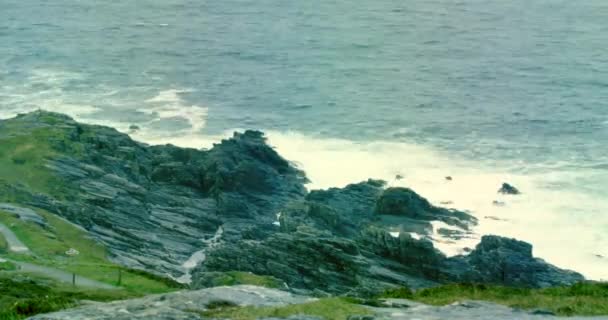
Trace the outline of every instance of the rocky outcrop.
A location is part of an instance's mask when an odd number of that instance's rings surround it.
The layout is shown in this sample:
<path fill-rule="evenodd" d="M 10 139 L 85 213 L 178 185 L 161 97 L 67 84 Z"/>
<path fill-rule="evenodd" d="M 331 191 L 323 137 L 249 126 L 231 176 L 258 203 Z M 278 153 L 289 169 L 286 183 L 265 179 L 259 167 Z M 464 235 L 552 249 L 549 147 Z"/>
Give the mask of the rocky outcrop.
<path fill-rule="evenodd" d="M 31 214 L 25 207 L 40 208 L 62 217 L 83 228 L 94 238 L 107 247 L 113 261 L 128 267 L 146 270 L 187 282 L 192 279 L 195 288 L 207 285 L 210 273 L 241 271 L 277 278 L 292 290 L 307 293 L 369 295 L 393 286 L 426 287 L 453 281 L 481 281 L 530 286 L 569 283 L 580 279 L 579 275 L 561 270 L 532 257 L 527 247 L 501 238 L 485 238 L 471 255 L 448 258 L 434 247 L 433 242 L 442 237 L 449 240 L 466 237 L 478 220 L 466 212 L 437 207 L 409 188 L 386 188 L 384 181 L 370 180 L 340 188 L 306 192 L 306 175 L 268 146 L 262 132 L 248 131 L 237 133 L 206 150 L 142 144 L 111 128 L 81 124 L 64 115 L 40 111 L 0 122 L 0 138 L 39 137 L 36 147 L 45 152 L 43 166 L 34 168 L 50 181 L 35 188 L 19 183 L 0 181 L 0 209 L 42 225 L 44 221 Z"/>
<path fill-rule="evenodd" d="M 532 254 L 532 245 L 523 241 L 495 236 L 483 236 L 481 241 L 469 255 L 452 258 L 449 262 L 452 275 L 455 279 L 472 282 L 502 284 L 513 286 L 547 287 L 557 285 L 574 283 L 585 280 L 583 276 L 575 272 L 560 269 L 547 263 L 541 259 L 534 258 Z"/>
<path fill-rule="evenodd" d="M 263 133 L 248 131 L 221 142 L 208 151 L 165 146 L 148 146 L 132 140 L 126 135 L 110 128 L 80 124 L 63 115 L 45 112 L 35 112 L 4 121 L 0 128 L 1 134 L 28 135 L 33 130 L 46 130 L 53 156 L 47 160 L 46 169 L 55 176 L 60 178 L 59 189 L 51 193 L 37 193 L 19 185 L 3 185 L 6 192 L 19 202 L 57 214 L 84 228 L 95 238 L 108 248 L 114 261 L 132 268 L 144 269 L 177 278 L 185 272 L 183 265 L 194 253 L 206 248 L 205 239 L 213 237 L 220 226 L 224 228 L 223 236 L 227 239 L 239 239 L 243 225 L 271 225 L 278 209 L 291 200 L 303 198 L 305 193 L 303 185 L 306 179 L 303 173 L 292 166 L 265 143 Z"/>

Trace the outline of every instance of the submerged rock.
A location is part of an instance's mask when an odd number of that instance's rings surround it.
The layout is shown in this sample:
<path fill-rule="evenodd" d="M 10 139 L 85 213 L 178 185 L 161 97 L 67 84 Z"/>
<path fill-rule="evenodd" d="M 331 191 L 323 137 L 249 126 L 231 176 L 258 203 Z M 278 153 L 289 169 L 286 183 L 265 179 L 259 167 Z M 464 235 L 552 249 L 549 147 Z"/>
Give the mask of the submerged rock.
<path fill-rule="evenodd" d="M 517 188 L 507 183 L 503 183 L 501 187 L 498 191 L 498 193 L 509 195 L 517 195 L 521 193 Z"/>

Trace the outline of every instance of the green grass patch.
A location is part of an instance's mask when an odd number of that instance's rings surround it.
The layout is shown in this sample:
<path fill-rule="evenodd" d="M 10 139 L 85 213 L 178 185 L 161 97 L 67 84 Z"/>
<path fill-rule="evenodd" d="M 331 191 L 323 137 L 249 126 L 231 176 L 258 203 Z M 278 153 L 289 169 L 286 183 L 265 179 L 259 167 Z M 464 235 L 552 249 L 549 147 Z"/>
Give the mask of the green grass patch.
<path fill-rule="evenodd" d="M 1 233 L 0 235 L 0 254 L 2 254 L 7 252 L 9 247 L 7 242 L 3 235 Z"/>
<path fill-rule="evenodd" d="M 0 262 L 0 271 L 14 271 L 18 270 L 18 266 L 17 266 L 13 263 L 9 261 L 3 261 L 5 262 Z"/>
<path fill-rule="evenodd" d="M 406 295 L 402 297 L 433 305 L 445 305 L 464 300 L 476 300 L 489 301 L 516 308 L 527 309 L 543 309 L 565 316 L 582 315 L 586 316 L 599 315 L 608 315 L 608 283 L 581 283 L 571 286 L 566 286 L 541 289 L 516 288 L 477 284 L 454 284 L 417 291 L 412 295 Z"/>
<path fill-rule="evenodd" d="M 11 259 L 52 267 L 92 279 L 113 285 L 118 285 L 119 277 L 121 278 L 120 286 L 134 293 L 160 293 L 172 291 L 181 287 L 173 281 L 141 271 L 130 270 L 114 264 L 108 260 L 106 249 L 88 236 L 86 232 L 66 221 L 54 215 L 41 210 L 35 210 L 46 219 L 50 227 L 48 230 L 32 223 L 27 223 L 7 213 L 0 212 L 0 221 L 10 228 L 21 241 L 31 250 L 33 254 L 25 254 L 9 253 L 5 255 Z M 73 257 L 66 256 L 66 251 L 71 248 L 78 250 L 80 254 Z"/>
<path fill-rule="evenodd" d="M 65 134 L 64 130 L 51 128 L 40 128 L 23 135 L 10 136 L 0 139 L 0 177 L 9 183 L 16 184 L 24 184 L 29 190 L 47 193 L 58 196 L 62 196 L 62 181 L 51 173 L 49 169 L 45 167 L 48 159 L 57 156 L 56 151 L 52 150 L 49 140 L 66 140 Z"/>
<path fill-rule="evenodd" d="M 343 298 L 327 298 L 307 303 L 273 307 L 255 307 L 251 306 L 239 307 L 234 307 L 230 306 L 224 307 L 217 307 L 201 312 L 202 316 L 213 318 L 228 318 L 234 320 L 253 320 L 265 317 L 270 317 L 285 318 L 296 315 L 307 315 L 320 317 L 327 320 L 346 320 L 349 316 L 356 315 L 373 315 L 371 310 L 360 305 L 354 304 Z"/>
<path fill-rule="evenodd" d="M 230 271 L 228 272 L 223 272 L 215 274 L 209 279 L 207 285 L 210 287 L 222 286 L 245 285 L 253 285 L 262 287 L 273 288 L 282 288 L 284 283 L 280 280 L 271 276 L 265 276 L 257 275 L 252 273 L 235 271 Z"/>

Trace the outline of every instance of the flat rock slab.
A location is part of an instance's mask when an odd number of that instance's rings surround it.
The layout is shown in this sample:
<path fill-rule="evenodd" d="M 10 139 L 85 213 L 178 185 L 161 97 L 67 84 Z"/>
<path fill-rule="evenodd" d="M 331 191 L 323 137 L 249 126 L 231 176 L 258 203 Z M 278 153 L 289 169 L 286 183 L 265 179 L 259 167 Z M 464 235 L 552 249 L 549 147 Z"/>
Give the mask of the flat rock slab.
<path fill-rule="evenodd" d="M 204 311 L 210 302 L 224 301 L 244 306 L 250 305 L 257 306 L 274 306 L 303 303 L 315 300 L 307 297 L 294 295 L 288 292 L 252 286 L 234 286 L 232 287 L 219 287 L 194 291 L 182 291 L 174 293 L 155 295 L 137 299 L 107 303 L 96 303 L 73 309 L 50 314 L 34 316 L 28 319 L 43 320 L 122 320 L 137 319 L 160 320 L 178 320 L 203 319 L 195 311 Z"/>
<path fill-rule="evenodd" d="M 570 317 L 566 318 L 543 314 L 535 314 L 532 312 L 514 309 L 504 306 L 486 302 L 476 301 L 468 301 L 455 303 L 447 306 L 436 307 L 413 302 L 401 301 L 403 308 L 382 308 L 374 309 L 378 314 L 374 320 L 439 320 L 443 319 L 458 320 L 473 320 L 477 319 L 498 320 L 511 320 L 515 319 L 520 320 L 559 319 L 578 320 L 601 319 L 608 319 L 608 317 Z"/>
<path fill-rule="evenodd" d="M 93 303 L 78 308 L 50 314 L 34 316 L 28 319 L 39 320 L 121 320 L 135 319 L 168 320 L 203 319 L 197 311 L 204 311 L 210 302 L 228 302 L 243 306 L 278 306 L 304 303 L 316 300 L 309 297 L 301 296 L 278 290 L 252 286 L 214 287 L 195 291 L 184 291 L 110 303 Z M 457 320 L 473 320 L 477 319 L 500 320 L 513 320 L 562 319 L 553 315 L 541 314 L 536 314 L 526 311 L 518 310 L 487 302 L 467 301 L 441 307 L 431 306 L 402 299 L 388 299 L 384 302 L 391 307 L 381 308 L 369 308 L 377 314 L 373 316 L 352 316 L 349 320 L 440 320 L 444 319 Z M 286 319 L 295 320 L 322 320 L 316 317 L 305 315 L 297 315 Z M 608 317 L 569 317 L 564 319 L 573 320 L 608 319 Z M 266 318 L 265 320 L 275 320 L 275 318 Z"/>
<path fill-rule="evenodd" d="M 30 209 L 17 206 L 12 204 L 4 203 L 0 203 L 0 211 L 4 211 L 13 215 L 22 220 L 26 222 L 31 222 L 39 225 L 43 227 L 48 227 L 47 223 L 45 219 L 34 211 Z"/>

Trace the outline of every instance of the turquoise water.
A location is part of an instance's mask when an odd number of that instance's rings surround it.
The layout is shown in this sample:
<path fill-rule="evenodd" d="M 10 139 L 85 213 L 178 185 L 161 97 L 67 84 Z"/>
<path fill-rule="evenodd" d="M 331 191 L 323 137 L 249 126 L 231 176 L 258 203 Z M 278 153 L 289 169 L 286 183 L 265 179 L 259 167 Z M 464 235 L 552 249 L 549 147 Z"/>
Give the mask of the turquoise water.
<path fill-rule="evenodd" d="M 608 278 L 608 262 L 596 255 L 608 256 L 608 190 L 608 153 L 604 146 L 608 136 L 608 3 L 603 0 L 572 1 L 554 0 L 522 1 L 441 0 L 429 1 L 315 1 L 297 2 L 262 0 L 191 1 L 181 0 L 113 1 L 71 0 L 1 0 L 0 13 L 0 118 L 39 108 L 68 113 L 83 121 L 112 125 L 126 132 L 133 123 L 143 128 L 135 136 L 150 143 L 168 142 L 202 148 L 237 127 L 267 130 L 274 146 L 309 172 L 315 188 L 342 185 L 372 176 L 389 180 L 397 174 L 405 175 L 404 183 L 415 187 L 435 202 L 452 201 L 456 207 L 473 211 L 483 220 L 479 231 L 515 236 L 535 243 L 537 255 L 563 266 L 575 268 L 594 278 Z M 499 183 L 509 179 L 526 192 L 521 198 L 508 199 L 505 209 L 491 206 Z M 455 183 L 446 184 L 442 178 L 452 174 Z M 484 216 L 501 217 L 498 222 Z"/>

